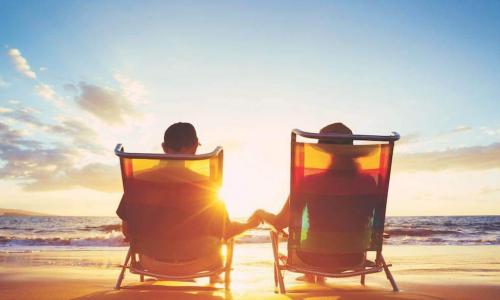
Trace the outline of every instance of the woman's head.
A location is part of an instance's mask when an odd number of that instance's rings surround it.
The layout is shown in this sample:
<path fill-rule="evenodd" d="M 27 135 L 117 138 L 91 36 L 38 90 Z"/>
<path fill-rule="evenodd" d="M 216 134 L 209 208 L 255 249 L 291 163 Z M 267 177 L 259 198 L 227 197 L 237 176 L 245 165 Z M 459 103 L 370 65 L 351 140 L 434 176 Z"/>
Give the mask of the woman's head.
<path fill-rule="evenodd" d="M 342 123 L 341 122 L 337 122 L 328 125 L 322 128 L 320 131 L 321 134 L 326 134 L 330 133 L 339 134 L 346 134 L 351 135 L 353 134 L 352 130 Z M 338 139 L 332 138 L 334 139 L 320 139 L 319 138 L 318 143 L 325 144 L 343 144 L 352 145 L 353 143 L 352 139 Z"/>

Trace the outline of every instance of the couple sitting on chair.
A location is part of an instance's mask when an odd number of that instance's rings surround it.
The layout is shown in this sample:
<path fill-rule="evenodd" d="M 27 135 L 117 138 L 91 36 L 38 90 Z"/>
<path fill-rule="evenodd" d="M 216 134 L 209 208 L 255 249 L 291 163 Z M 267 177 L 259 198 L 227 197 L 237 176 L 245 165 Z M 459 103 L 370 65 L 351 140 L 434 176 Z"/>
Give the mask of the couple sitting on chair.
<path fill-rule="evenodd" d="M 209 253 L 212 249 L 203 249 L 207 242 L 189 238 L 202 234 L 218 236 L 228 239 L 265 222 L 278 229 L 286 228 L 289 224 L 290 209 L 300 210 L 314 216 L 315 223 L 305 224 L 312 229 L 331 225 L 327 215 L 322 216 L 322 211 L 328 211 L 328 207 L 322 207 L 330 204 L 304 205 L 291 208 L 288 199 L 280 212 L 275 215 L 260 209 L 255 211 L 245 223 L 230 221 L 228 214 L 222 202 L 205 198 L 204 202 L 195 204 L 200 209 L 191 209 L 181 210 L 177 207 L 157 205 L 161 199 L 155 199 L 164 195 L 169 186 L 161 186 L 162 192 L 150 185 L 138 186 L 136 193 L 130 190 L 125 193 L 117 211 L 118 216 L 122 219 L 122 228 L 126 239 L 130 239 L 130 223 L 134 223 L 135 239 L 145 236 L 144 242 L 140 243 L 142 252 L 166 262 L 173 261 L 189 261 L 191 257 L 199 257 L 199 251 Z M 346 159 L 336 159 L 330 170 L 338 169 L 343 172 L 336 184 L 329 180 L 325 181 L 324 177 L 312 175 L 302 181 L 301 186 L 306 190 L 308 183 L 326 190 L 331 189 L 343 190 L 348 193 L 350 189 L 363 189 L 374 185 L 370 176 L 364 177 L 356 172 L 356 164 L 350 156 Z M 162 145 L 163 151 L 167 154 L 194 155 L 199 144 L 195 128 L 190 123 L 177 123 L 170 126 L 165 132 Z M 305 251 L 298 251 L 297 254 L 302 260 L 310 265 L 335 268 L 341 268 L 343 264 L 351 266 L 364 260 L 364 253 L 355 253 L 333 258 L 328 255 L 310 254 Z M 333 123 L 321 129 L 320 134 L 352 134 L 351 130 L 342 123 Z M 196 178 L 197 174 L 184 167 L 183 161 L 176 167 L 175 162 L 166 162 L 176 169 L 174 176 L 185 178 Z M 157 178 L 161 183 L 162 172 L 155 173 L 155 168 L 149 168 L 146 172 L 138 173 L 137 177 Z M 339 211 L 339 218 L 334 222 L 352 224 L 352 207 L 350 212 Z M 174 194 L 180 199 L 190 196 L 176 184 L 175 188 L 170 187 L 169 194 Z M 319 144 L 352 144 L 352 140 L 333 139 L 325 140 L 320 139 Z M 213 265 L 218 258 L 207 256 L 205 260 L 196 261 L 192 268 L 197 268 L 196 264 Z M 307 281 L 323 282 L 325 277 L 306 274 L 303 278 Z M 166 245 L 172 239 L 176 240 L 176 248 L 171 251 L 180 253 L 165 253 Z M 367 220 L 363 207 L 356 207 L 355 215 L 359 216 L 360 220 Z M 149 206 L 143 202 L 135 203 L 126 199 L 135 197 L 148 198 Z M 345 172 L 352 172 L 352 180 L 346 180 Z M 141 259 L 141 263 L 147 265 L 148 259 L 146 255 Z M 314 244 L 314 237 L 311 231 L 309 241 Z M 343 215 L 350 216 L 351 220 L 343 219 Z M 189 218 L 195 210 L 196 218 Z M 184 266 L 184 271 L 189 273 L 189 267 Z M 186 206 L 193 205 L 186 201 Z M 163 268 L 169 268 L 168 263 Z M 217 279 L 212 277 L 212 281 Z"/>

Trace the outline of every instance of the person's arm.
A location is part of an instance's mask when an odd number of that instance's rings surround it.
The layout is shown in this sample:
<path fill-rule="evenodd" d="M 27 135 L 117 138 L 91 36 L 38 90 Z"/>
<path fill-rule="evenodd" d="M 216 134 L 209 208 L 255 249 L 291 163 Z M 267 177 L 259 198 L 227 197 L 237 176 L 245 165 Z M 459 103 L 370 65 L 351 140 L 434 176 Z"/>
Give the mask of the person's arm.
<path fill-rule="evenodd" d="M 288 227 L 289 217 L 289 200 L 288 198 L 283 207 L 279 213 L 277 215 L 273 214 L 261 209 L 257 210 L 256 213 L 263 221 L 273 226 L 277 229 L 282 229 Z"/>
<path fill-rule="evenodd" d="M 122 232 L 125 238 L 124 240 L 127 242 L 129 241 L 128 236 L 128 225 L 127 221 L 124 221 L 123 219 L 122 223 L 122 227 L 121 225 Z"/>
<path fill-rule="evenodd" d="M 247 230 L 251 229 L 252 228 L 248 223 L 232 222 L 231 222 L 227 224 L 227 225 L 225 233 L 225 239 L 228 239 L 235 236 L 240 234 Z"/>
<path fill-rule="evenodd" d="M 128 224 L 126 220 L 127 214 L 127 209 L 125 199 L 125 195 L 123 195 L 116 212 L 122 221 L 122 227 L 121 225 L 122 232 L 125 238 L 125 241 L 129 241 L 128 236 L 129 231 L 128 230 Z"/>
<path fill-rule="evenodd" d="M 257 227 L 262 221 L 256 211 L 250 217 L 247 221 L 246 223 L 234 222 L 228 221 L 225 233 L 225 238 L 227 239 L 240 234 L 250 229 Z"/>

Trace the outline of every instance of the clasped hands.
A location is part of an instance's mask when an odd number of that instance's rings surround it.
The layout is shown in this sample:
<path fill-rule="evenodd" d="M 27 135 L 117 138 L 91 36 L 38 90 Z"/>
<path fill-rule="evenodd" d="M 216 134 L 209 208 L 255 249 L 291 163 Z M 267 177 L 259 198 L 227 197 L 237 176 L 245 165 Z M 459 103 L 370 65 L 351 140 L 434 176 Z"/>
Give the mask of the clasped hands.
<path fill-rule="evenodd" d="M 262 209 L 258 209 L 248 218 L 246 223 L 249 228 L 254 228 L 265 222 L 268 223 L 272 224 L 272 220 L 269 216 L 270 214 Z"/>

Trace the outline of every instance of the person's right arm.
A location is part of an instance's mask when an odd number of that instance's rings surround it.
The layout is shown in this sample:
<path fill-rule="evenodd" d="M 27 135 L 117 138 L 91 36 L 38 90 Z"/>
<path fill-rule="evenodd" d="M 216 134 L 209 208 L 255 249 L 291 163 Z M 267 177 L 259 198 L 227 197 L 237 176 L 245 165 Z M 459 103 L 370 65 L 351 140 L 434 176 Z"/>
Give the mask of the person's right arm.
<path fill-rule="evenodd" d="M 128 238 L 128 224 L 126 220 L 127 213 L 125 212 L 127 211 L 126 204 L 125 199 L 124 201 L 125 195 L 123 195 L 116 212 L 122 221 L 122 227 L 121 225 L 122 232 L 125 238 L 125 241 L 129 241 Z"/>
<path fill-rule="evenodd" d="M 122 232 L 125 238 L 124 240 L 127 242 L 128 240 L 129 242 L 128 235 L 128 225 L 127 221 L 124 221 L 123 219 L 122 224 Z"/>
<path fill-rule="evenodd" d="M 263 221 L 273 226 L 277 229 L 282 229 L 288 227 L 289 217 L 289 199 L 288 197 L 281 211 L 276 215 L 261 209 L 257 210 L 256 213 Z"/>

